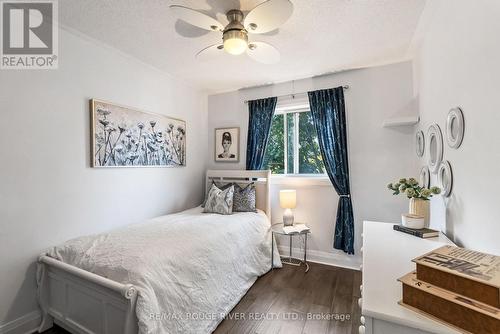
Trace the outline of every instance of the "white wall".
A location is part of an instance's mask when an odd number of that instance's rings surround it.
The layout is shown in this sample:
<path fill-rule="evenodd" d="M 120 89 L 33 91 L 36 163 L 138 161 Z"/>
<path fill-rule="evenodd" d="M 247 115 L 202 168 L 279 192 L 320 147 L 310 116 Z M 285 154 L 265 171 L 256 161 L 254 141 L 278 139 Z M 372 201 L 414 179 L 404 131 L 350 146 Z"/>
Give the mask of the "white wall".
<path fill-rule="evenodd" d="M 500 90 L 500 42 L 499 38 L 500 26 L 500 2 L 495 0 L 468 1 L 464 0 L 428 1 L 420 29 L 421 35 L 416 37 L 415 83 L 416 94 L 419 98 L 420 112 L 422 121 L 417 130 L 423 129 L 425 134 L 430 123 L 437 122 L 444 132 L 446 116 L 450 108 L 460 106 L 463 110 L 465 117 L 465 137 L 462 145 L 458 150 L 450 149 L 445 142 L 444 159 L 449 160 L 453 169 L 454 179 L 452 196 L 447 201 L 439 197 L 432 202 L 432 225 L 443 228 L 458 244 L 470 248 L 500 255 L 500 224 L 497 216 L 500 199 L 498 174 L 500 161 L 500 151 L 497 146 L 500 141 L 500 103 L 498 98 Z M 419 161 L 419 166 L 426 164 L 426 158 Z M 433 174 L 432 179 L 435 184 L 437 179 Z"/>
<path fill-rule="evenodd" d="M 167 75 L 118 52 L 81 36 L 77 36 L 60 30 L 60 69 L 49 71 L 0 71 L 0 157 L 1 161 L 0 184 L 0 325 L 38 309 L 35 297 L 35 259 L 44 249 L 74 237 L 102 231 L 148 218 L 194 206 L 201 203 L 204 173 L 207 159 L 207 113 L 206 96 Z M 89 111 L 88 98 L 97 98 L 135 107 L 139 109 L 181 118 L 187 121 L 187 168 L 133 168 L 91 169 L 90 164 Z"/>
<path fill-rule="evenodd" d="M 412 144 L 413 140 L 413 128 L 382 129 L 383 119 L 399 113 L 405 113 L 412 102 L 412 65 L 408 62 L 380 67 L 349 71 L 331 75 L 286 83 L 210 96 L 208 100 L 209 126 L 209 168 L 218 169 L 244 169 L 248 120 L 248 110 L 245 100 L 292 93 L 292 85 L 295 93 L 347 85 L 351 87 L 345 94 L 348 120 L 351 179 L 351 186 L 355 217 L 355 241 L 356 257 L 346 257 L 342 251 L 333 250 L 333 231 L 338 197 L 331 185 L 323 186 L 301 186 L 298 192 L 298 206 L 295 210 L 296 221 L 305 221 L 312 227 L 312 236 L 309 244 L 310 254 L 318 259 L 347 265 L 359 262 L 360 237 L 362 221 L 366 219 L 399 222 L 401 212 L 407 212 L 407 201 L 403 198 L 394 198 L 386 188 L 386 183 L 403 176 L 415 175 Z M 213 159 L 214 141 L 214 129 L 228 126 L 241 126 L 241 160 L 239 164 L 223 163 L 215 163 Z M 272 189 L 272 199 L 273 221 L 279 221 L 282 213 L 278 200 L 279 189 L 296 187 L 287 185 L 274 185 Z"/>

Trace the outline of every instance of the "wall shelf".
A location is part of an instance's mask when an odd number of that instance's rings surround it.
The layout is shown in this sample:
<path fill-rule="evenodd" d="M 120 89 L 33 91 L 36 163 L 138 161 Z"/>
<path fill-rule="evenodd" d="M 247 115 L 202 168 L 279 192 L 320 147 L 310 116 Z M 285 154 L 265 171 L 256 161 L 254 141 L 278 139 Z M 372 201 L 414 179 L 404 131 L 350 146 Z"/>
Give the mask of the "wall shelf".
<path fill-rule="evenodd" d="M 384 120 L 383 125 L 383 127 L 388 128 L 393 127 L 408 126 L 412 126 L 418 123 L 420 119 L 421 118 L 417 115 L 413 116 L 405 116 L 395 117 L 389 118 Z"/>

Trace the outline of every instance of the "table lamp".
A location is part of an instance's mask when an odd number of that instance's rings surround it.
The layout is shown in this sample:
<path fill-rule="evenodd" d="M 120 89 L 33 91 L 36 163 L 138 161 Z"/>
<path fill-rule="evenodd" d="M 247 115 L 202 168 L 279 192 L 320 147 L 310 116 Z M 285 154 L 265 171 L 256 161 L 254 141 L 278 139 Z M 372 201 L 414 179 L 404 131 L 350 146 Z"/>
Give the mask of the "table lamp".
<path fill-rule="evenodd" d="M 294 222 L 294 218 L 293 213 L 291 209 L 295 208 L 296 206 L 296 190 L 281 190 L 280 193 L 280 206 L 285 209 L 284 213 L 283 214 L 283 222 L 284 226 L 289 226 L 293 225 Z"/>

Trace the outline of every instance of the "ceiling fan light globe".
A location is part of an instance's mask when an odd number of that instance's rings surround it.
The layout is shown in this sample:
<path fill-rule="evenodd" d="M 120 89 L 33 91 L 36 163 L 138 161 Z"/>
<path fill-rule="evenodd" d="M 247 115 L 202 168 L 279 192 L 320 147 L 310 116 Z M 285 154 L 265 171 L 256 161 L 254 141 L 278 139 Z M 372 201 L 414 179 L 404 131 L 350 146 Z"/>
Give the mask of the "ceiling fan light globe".
<path fill-rule="evenodd" d="M 228 31 L 224 33 L 223 37 L 223 41 L 224 49 L 227 53 L 234 55 L 238 55 L 243 54 L 247 50 L 248 46 L 248 37 L 245 32 L 236 30 L 231 30 L 233 31 Z"/>
<path fill-rule="evenodd" d="M 228 53 L 234 55 L 240 55 L 244 53 L 247 48 L 247 45 L 245 41 L 237 38 L 231 38 L 233 39 L 228 39 L 224 41 L 224 50 Z"/>

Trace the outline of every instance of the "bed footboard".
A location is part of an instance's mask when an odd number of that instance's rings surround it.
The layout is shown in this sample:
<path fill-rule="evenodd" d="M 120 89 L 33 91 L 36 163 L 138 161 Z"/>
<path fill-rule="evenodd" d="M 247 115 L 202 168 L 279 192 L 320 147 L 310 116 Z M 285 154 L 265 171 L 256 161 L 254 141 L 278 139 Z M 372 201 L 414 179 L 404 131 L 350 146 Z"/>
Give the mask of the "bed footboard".
<path fill-rule="evenodd" d="M 53 322 L 73 333 L 92 334 L 138 334 L 137 320 L 135 312 L 135 304 L 138 290 L 132 285 L 119 283 L 62 262 L 47 256 L 41 256 L 38 261 L 37 283 L 38 287 L 38 301 L 42 311 L 42 323 L 37 331 L 41 332 L 53 326 Z"/>

